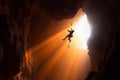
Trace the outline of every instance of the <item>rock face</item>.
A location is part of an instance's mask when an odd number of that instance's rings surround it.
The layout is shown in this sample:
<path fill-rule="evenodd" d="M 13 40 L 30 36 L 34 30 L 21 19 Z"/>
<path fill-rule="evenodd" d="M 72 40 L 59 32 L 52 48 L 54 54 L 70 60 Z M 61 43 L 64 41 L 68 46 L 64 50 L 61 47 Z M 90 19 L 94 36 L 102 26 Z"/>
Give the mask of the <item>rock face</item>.
<path fill-rule="evenodd" d="M 88 44 L 89 50 L 89 54 L 91 58 L 92 64 L 94 70 L 92 71 L 96 71 L 96 74 L 93 75 L 92 72 L 88 75 L 90 75 L 94 77 L 90 77 L 86 80 L 109 80 L 120 79 L 119 75 L 118 74 L 120 71 L 120 63 L 118 62 L 120 58 L 118 57 L 120 56 L 119 51 L 120 53 L 119 45 L 120 31 L 119 27 L 120 23 L 120 18 L 119 13 L 120 15 L 119 6 L 119 1 L 117 0 L 116 1 L 110 0 L 88 0 L 83 8 L 87 15 L 90 23 L 92 26 L 92 35 L 89 40 Z"/>
<path fill-rule="evenodd" d="M 26 22 L 27 24 L 27 19 L 29 15 L 25 12 L 24 12 L 28 7 L 24 1 L 20 0 L 21 1 L 11 0 L 0 0 L 0 80 L 14 80 L 16 76 L 20 71 L 22 67 L 25 57 L 25 43 L 26 37 L 25 39 L 26 34 L 25 29 L 25 24 L 27 28 Z M 29 12 L 29 9 L 28 10 Z"/>
<path fill-rule="evenodd" d="M 57 20 L 67 18 L 71 18 L 77 13 L 78 9 L 82 7 L 84 3 L 85 0 L 41 0 L 40 2 L 41 4 L 39 5 L 42 5 L 46 10 L 48 14 L 49 15 Z"/>
<path fill-rule="evenodd" d="M 20 71 L 21 66 L 23 62 L 23 59 L 25 54 L 25 50 L 24 45 L 25 45 L 24 40 L 24 34 L 23 32 L 25 31 L 19 31 L 24 28 L 18 29 L 21 27 L 13 26 L 12 26 L 7 23 L 8 17 L 7 19 L 7 15 L 3 14 L 1 15 L 0 16 L 0 55 L 1 53 L 0 62 L 0 74 L 3 79 L 4 80 L 9 80 L 6 78 L 9 78 L 11 80 L 10 78 L 11 78 Z"/>

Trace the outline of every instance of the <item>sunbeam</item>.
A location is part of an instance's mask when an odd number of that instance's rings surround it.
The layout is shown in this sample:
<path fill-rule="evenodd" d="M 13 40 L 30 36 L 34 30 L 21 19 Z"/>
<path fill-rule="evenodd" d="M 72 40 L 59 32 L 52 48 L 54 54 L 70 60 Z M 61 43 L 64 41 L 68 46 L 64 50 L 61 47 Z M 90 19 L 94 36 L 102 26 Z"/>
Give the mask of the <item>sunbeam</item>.
<path fill-rule="evenodd" d="M 63 30 L 47 39 L 42 42 L 39 43 L 33 47 L 29 50 L 27 51 L 32 53 L 32 57 L 34 58 L 33 63 L 33 80 L 84 80 L 86 75 L 87 75 L 88 69 L 91 67 L 87 65 L 90 64 L 89 61 L 88 51 L 83 44 L 80 44 L 83 42 L 81 38 L 85 39 L 84 36 L 86 36 L 86 40 L 89 36 L 89 34 L 83 34 L 83 32 L 86 32 L 86 29 L 89 28 L 87 23 L 87 25 L 86 25 L 85 21 L 86 21 L 86 16 L 84 16 L 80 18 L 80 20 L 76 24 L 74 29 L 75 29 L 74 35 L 72 41 L 70 42 L 70 46 L 68 49 L 68 45 L 69 41 L 67 40 L 63 41 L 62 39 L 67 35 L 67 29 L 63 29 Z M 81 27 L 83 26 L 87 26 L 85 28 Z M 87 32 L 89 32 L 89 30 L 87 31 Z M 80 46 L 77 46 L 78 45 Z"/>

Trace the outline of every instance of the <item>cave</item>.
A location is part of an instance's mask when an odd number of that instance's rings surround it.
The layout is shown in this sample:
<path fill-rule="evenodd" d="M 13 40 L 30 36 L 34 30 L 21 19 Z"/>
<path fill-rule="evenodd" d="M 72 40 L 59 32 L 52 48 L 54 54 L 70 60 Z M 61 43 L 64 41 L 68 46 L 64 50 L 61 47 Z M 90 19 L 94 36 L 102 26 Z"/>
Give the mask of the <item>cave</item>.
<path fill-rule="evenodd" d="M 119 17 L 120 11 L 119 12 L 120 4 L 120 0 L 0 0 L 0 80 L 57 80 L 112 80 L 119 80 L 120 66 L 119 61 L 120 57 L 119 50 L 119 38 L 119 33 L 120 15 Z M 79 60 L 83 57 L 79 58 L 80 55 L 76 51 L 72 51 L 69 49 L 79 50 L 79 48 L 69 48 L 64 46 L 62 42 L 58 42 L 66 35 L 63 35 L 65 31 L 68 27 L 72 25 L 71 23 L 77 21 L 79 16 L 83 16 L 81 15 L 85 14 L 88 20 L 91 27 L 91 34 L 87 42 L 88 50 L 87 54 L 90 59 L 88 65 L 91 68 L 87 72 L 81 72 L 78 70 L 82 67 L 80 65 L 73 68 L 73 65 L 80 64 Z M 62 55 L 66 48 L 70 50 L 63 55 L 68 55 L 68 53 L 76 53 L 78 54 L 70 54 L 66 57 Z M 85 74 L 83 79 L 79 76 L 83 74 L 83 73 Z M 76 69 L 76 71 L 72 72 L 69 69 Z M 58 65 L 55 67 L 52 65 L 54 64 Z M 58 59 L 62 58 L 63 62 Z M 52 53 L 57 52 L 57 55 Z M 65 69 L 56 68 L 59 67 L 63 68 Z M 45 74 L 49 72 L 52 74 Z M 73 78 L 78 75 L 79 77 Z M 64 67 L 68 65 L 70 67 Z M 48 69 L 45 72 L 44 69 Z M 53 76 L 55 75 L 61 75 L 59 76 Z M 46 62 L 50 65 L 45 64 Z M 54 59 L 49 59 L 52 57 Z M 52 66 L 53 70 L 51 71 Z M 38 55 L 38 51 L 40 52 Z M 47 54 L 49 51 L 49 55 Z M 65 76 L 63 75 L 65 72 Z M 37 71 L 40 70 L 41 72 Z M 58 43 L 56 44 L 53 43 Z"/>

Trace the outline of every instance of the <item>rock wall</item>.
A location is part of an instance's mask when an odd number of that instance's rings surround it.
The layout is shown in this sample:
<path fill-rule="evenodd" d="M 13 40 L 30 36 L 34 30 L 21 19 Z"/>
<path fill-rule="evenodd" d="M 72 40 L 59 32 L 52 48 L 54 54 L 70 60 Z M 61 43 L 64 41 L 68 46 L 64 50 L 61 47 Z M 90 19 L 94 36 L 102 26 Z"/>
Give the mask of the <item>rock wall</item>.
<path fill-rule="evenodd" d="M 0 0 L 0 80 L 14 80 L 18 77 L 15 76 L 22 70 L 22 66 L 24 62 L 25 58 L 26 41 L 26 37 L 28 32 L 26 32 L 26 30 L 29 26 L 29 23 L 30 19 L 29 21 L 30 9 L 29 10 L 31 4 L 32 5 L 29 0 L 28 1 L 26 0 L 27 1 L 21 0 L 18 1 L 14 0 Z"/>
<path fill-rule="evenodd" d="M 117 0 L 116 1 L 110 0 L 88 0 L 85 4 L 83 8 L 87 15 L 90 23 L 92 27 L 92 35 L 89 40 L 88 44 L 89 50 L 89 54 L 91 58 L 92 64 L 92 70 L 89 75 L 87 79 L 85 80 L 111 80 L 120 79 L 118 75 L 120 68 L 120 63 L 118 62 L 120 58 L 117 56 L 120 56 L 119 53 L 119 42 L 120 30 L 119 28 L 120 22 L 119 18 L 120 20 L 119 12 L 120 14 L 119 7 L 119 1 Z"/>

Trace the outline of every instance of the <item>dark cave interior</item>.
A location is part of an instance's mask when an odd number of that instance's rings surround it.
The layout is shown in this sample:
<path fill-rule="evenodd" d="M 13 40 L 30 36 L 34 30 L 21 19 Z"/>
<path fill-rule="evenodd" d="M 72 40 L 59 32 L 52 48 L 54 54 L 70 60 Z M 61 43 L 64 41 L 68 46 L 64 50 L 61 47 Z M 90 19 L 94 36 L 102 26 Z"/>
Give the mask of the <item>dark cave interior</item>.
<path fill-rule="evenodd" d="M 120 32 L 119 28 L 120 22 L 120 8 L 120 1 L 118 0 L 0 0 L 0 80 L 19 80 L 19 78 L 15 76 L 17 75 L 22 72 L 22 73 L 30 78 L 24 80 L 32 80 L 30 76 L 32 74 L 29 70 L 29 68 L 27 62 L 29 53 L 26 53 L 26 51 L 39 42 L 40 42 L 51 35 L 52 35 L 58 31 L 58 30 L 62 30 L 62 28 L 51 28 L 56 30 L 53 31 L 49 34 L 43 36 L 44 33 L 46 28 L 52 29 L 50 28 L 52 27 L 44 27 L 49 23 L 51 19 L 53 20 L 60 21 L 66 19 L 70 19 L 74 17 L 77 12 L 80 8 L 84 11 L 87 16 L 91 26 L 92 30 L 92 32 L 88 42 L 88 48 L 89 52 L 88 55 L 90 56 L 92 68 L 87 77 L 86 80 L 118 80 L 120 79 L 119 75 L 120 71 L 120 65 L 119 61 L 120 57 L 119 50 L 120 40 Z M 33 35 L 35 30 L 39 30 L 38 31 L 40 35 Z M 37 36 L 43 37 L 40 39 L 35 39 L 35 37 L 39 37 Z M 22 70 L 23 65 L 24 65 L 24 69 Z M 39 23 L 40 19 L 42 23 Z M 37 23 L 38 25 L 35 24 Z"/>

